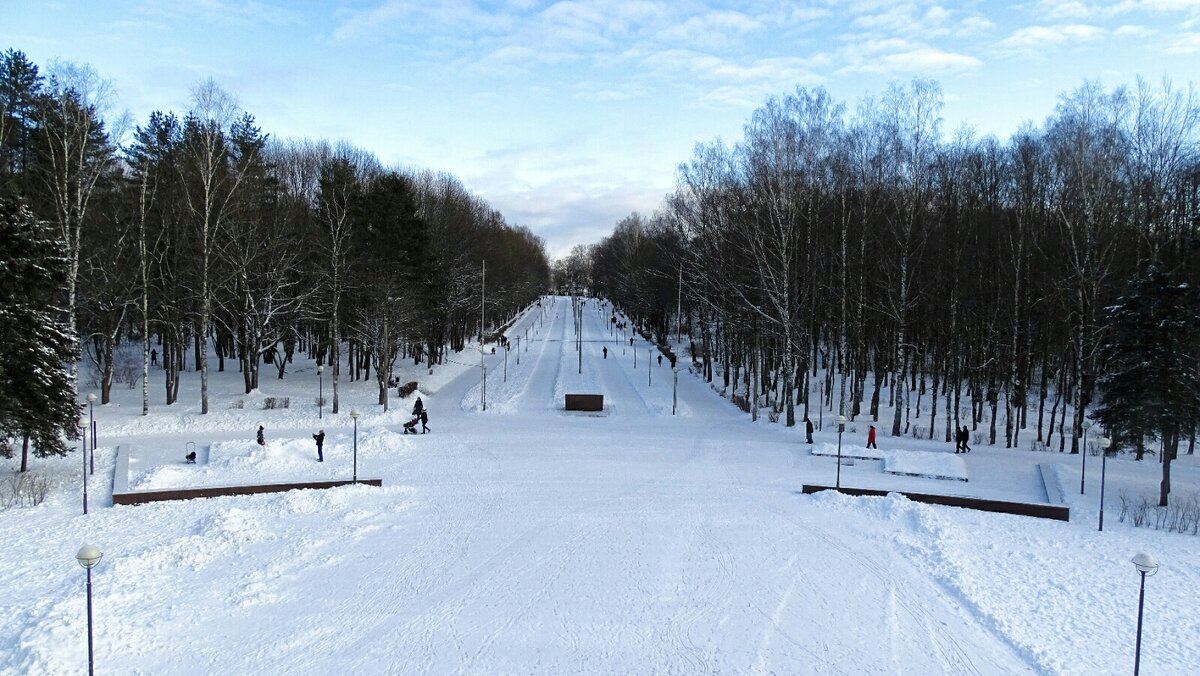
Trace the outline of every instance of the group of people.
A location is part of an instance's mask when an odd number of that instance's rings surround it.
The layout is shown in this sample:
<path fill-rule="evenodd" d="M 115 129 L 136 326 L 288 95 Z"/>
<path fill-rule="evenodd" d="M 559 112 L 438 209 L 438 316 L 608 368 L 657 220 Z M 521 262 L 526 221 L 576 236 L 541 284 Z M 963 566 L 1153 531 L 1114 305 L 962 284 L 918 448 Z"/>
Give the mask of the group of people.
<path fill-rule="evenodd" d="M 422 434 L 431 431 L 428 425 L 428 413 L 419 395 L 413 407 L 413 418 L 404 425 L 404 434 L 415 434 L 418 423 L 422 426 Z M 318 462 L 323 462 L 323 446 L 326 432 L 322 429 L 312 436 L 316 445 L 317 457 Z M 265 427 L 259 424 L 256 435 L 256 443 L 261 446 L 265 446 Z M 194 462 L 194 454 L 189 457 L 189 462 Z"/>
<path fill-rule="evenodd" d="M 971 452 L 968 444 L 970 439 L 970 432 L 967 426 L 963 425 L 960 429 L 955 429 L 955 439 L 956 443 L 955 450 L 955 454 Z M 806 443 L 813 444 L 813 438 L 814 426 L 811 420 L 806 416 L 804 419 L 806 438 Z M 872 449 L 876 449 L 876 429 L 874 425 L 870 425 L 868 431 L 866 448 Z"/>
<path fill-rule="evenodd" d="M 956 430 L 955 436 L 956 438 L 956 447 L 955 454 L 970 452 L 971 448 L 967 445 L 970 439 L 970 431 L 964 424 L 960 429 Z"/>
<path fill-rule="evenodd" d="M 804 420 L 806 436 L 806 444 L 813 444 L 813 438 L 814 426 L 809 417 L 805 416 Z M 876 429 L 874 425 L 870 425 L 868 431 L 866 448 L 873 449 L 877 449 L 876 440 Z"/>

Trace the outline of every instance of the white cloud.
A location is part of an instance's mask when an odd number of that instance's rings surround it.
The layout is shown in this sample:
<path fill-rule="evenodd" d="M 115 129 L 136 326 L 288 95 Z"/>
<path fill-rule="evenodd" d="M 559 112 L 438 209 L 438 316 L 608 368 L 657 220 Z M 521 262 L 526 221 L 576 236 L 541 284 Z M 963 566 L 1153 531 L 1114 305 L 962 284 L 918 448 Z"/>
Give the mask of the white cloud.
<path fill-rule="evenodd" d="M 1105 29 L 1096 26 L 1084 24 L 1071 24 L 1052 26 L 1029 26 L 1016 31 L 1008 37 L 996 43 L 996 47 L 1002 52 L 1023 53 L 1039 53 L 1045 49 L 1069 44 L 1093 41 L 1103 37 L 1106 33 Z"/>
<path fill-rule="evenodd" d="M 989 32 L 996 28 L 996 24 L 985 17 L 979 16 L 971 16 L 963 19 L 959 24 L 955 33 L 955 37 L 967 37 L 981 34 Z"/>
<path fill-rule="evenodd" d="M 827 63 L 823 57 L 777 57 L 737 60 L 686 50 L 666 50 L 646 56 L 641 63 L 645 68 L 657 71 L 662 76 L 669 79 L 681 73 L 724 85 L 741 87 L 769 85 L 774 92 L 790 88 L 799 83 L 814 83 L 822 79 L 812 70 L 815 65 Z"/>
<path fill-rule="evenodd" d="M 984 64 L 981 60 L 973 56 L 947 51 L 928 45 L 913 45 L 897 40 L 886 40 L 862 46 L 864 54 L 851 58 L 849 64 L 839 69 L 838 73 L 873 73 L 887 75 L 904 74 L 927 75 L 950 75 L 978 69 Z"/>
<path fill-rule="evenodd" d="M 1036 4 L 1035 14 L 1041 19 L 1060 20 L 1089 18 L 1095 11 L 1085 3 L 1078 0 L 1042 0 Z"/>
<path fill-rule="evenodd" d="M 742 35 L 763 29 L 763 22 L 740 12 L 728 11 L 710 11 L 701 15 L 691 16 L 681 23 L 670 26 L 659 33 L 659 38 L 667 41 L 710 46 L 717 44 L 727 44 L 738 39 Z"/>
<path fill-rule="evenodd" d="M 1154 31 L 1144 26 L 1138 25 L 1121 25 L 1113 31 L 1113 35 L 1117 37 L 1126 37 L 1135 38 L 1148 37 L 1154 34 Z"/>
<path fill-rule="evenodd" d="M 357 11 L 347 10 L 338 13 L 345 17 L 332 33 L 336 40 L 374 39 L 386 36 L 398 29 L 428 35 L 446 35 L 501 34 L 512 30 L 517 23 L 518 15 L 500 8 L 493 9 L 477 6 L 472 2 L 462 2 L 454 0 L 424 0 L 418 3 L 407 0 L 385 0 L 373 8 Z"/>

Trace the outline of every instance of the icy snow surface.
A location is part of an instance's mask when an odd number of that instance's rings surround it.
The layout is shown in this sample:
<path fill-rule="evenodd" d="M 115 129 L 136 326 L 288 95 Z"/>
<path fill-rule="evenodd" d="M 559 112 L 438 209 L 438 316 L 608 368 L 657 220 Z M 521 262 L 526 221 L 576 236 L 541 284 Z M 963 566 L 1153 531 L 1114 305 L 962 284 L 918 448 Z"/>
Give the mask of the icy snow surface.
<path fill-rule="evenodd" d="M 885 474 L 877 461 L 842 467 L 842 484 L 1046 501 L 1038 463 L 1051 466 L 1073 510 L 1068 523 L 918 504 L 902 499 L 800 494 L 803 482 L 833 482 L 834 459 L 809 454 L 799 429 L 749 419 L 681 363 L 678 413 L 671 416 L 672 371 L 642 339 L 610 333 L 609 313 L 587 301 L 581 374 L 567 299 L 556 299 L 520 318 L 511 330 L 514 351 L 487 356 L 487 411 L 480 405 L 478 351 L 451 355 L 456 363 L 429 370 L 408 364 L 400 380 L 419 380 L 433 433 L 400 435 L 413 398 L 379 407 L 373 382 L 340 382 L 340 413 L 316 417 L 316 371 L 299 357 L 283 381 L 264 371 L 261 392 L 242 396 L 238 373 L 213 373 L 213 414 L 199 415 L 197 374 L 184 373 L 184 402 L 161 406 L 161 371 L 156 371 L 151 415 L 141 417 L 139 390 L 114 390 L 115 403 L 95 409 L 101 437 L 88 517 L 80 514 L 80 457 L 33 461 L 34 471 L 53 480 L 52 496 L 41 507 L 0 511 L 0 674 L 77 674 L 86 668 L 84 573 L 72 557 L 84 541 L 99 546 L 105 556 L 93 572 L 97 674 L 694 674 L 1117 674 L 1132 671 L 1138 580 L 1129 558 L 1140 549 L 1156 554 L 1163 569 L 1147 582 L 1143 674 L 1195 674 L 1200 655 L 1198 538 L 1141 529 L 1117 521 L 1118 492 L 1153 493 L 1158 465 L 1110 460 L 1106 532 L 1096 533 L 1099 459 L 1088 458 L 1087 495 L 1078 496 L 1079 456 L 978 446 L 967 456 L 954 456 L 945 443 L 879 436 L 888 453 L 930 452 L 966 465 L 970 484 Z M 110 499 L 116 445 L 129 449 L 131 489 L 349 477 L 354 441 L 349 408 L 358 407 L 358 474 L 383 479 L 384 485 L 115 507 Z M 562 411 L 563 394 L 604 393 L 605 416 L 568 415 Z M 1180 495 L 1197 488 L 1196 463 L 1185 457 L 1173 476 Z M 263 396 L 291 396 L 287 410 L 257 409 Z M 207 451 L 205 463 L 183 465 L 188 441 Z M 311 434 L 326 429 L 325 463 L 317 463 Z M 843 442 L 862 446 L 865 423 L 849 424 Z M 836 452 L 837 434 L 826 424 L 816 440 Z M 252 441 L 258 423 L 267 429 L 265 448 Z"/>

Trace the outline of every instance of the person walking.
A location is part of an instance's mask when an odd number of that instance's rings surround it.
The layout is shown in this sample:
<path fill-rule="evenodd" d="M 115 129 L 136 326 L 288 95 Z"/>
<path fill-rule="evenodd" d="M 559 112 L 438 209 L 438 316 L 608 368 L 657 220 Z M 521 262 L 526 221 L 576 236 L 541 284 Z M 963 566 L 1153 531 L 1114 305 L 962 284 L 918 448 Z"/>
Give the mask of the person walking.
<path fill-rule="evenodd" d="M 813 444 L 813 434 L 814 428 L 813 424 L 807 415 L 804 418 L 806 437 L 806 444 Z"/>
<path fill-rule="evenodd" d="M 157 352 L 154 348 L 150 352 L 150 365 L 157 366 Z"/>
<path fill-rule="evenodd" d="M 419 416 L 423 413 L 424 408 L 422 400 L 420 396 L 417 396 L 412 412 L 413 416 Z"/>
<path fill-rule="evenodd" d="M 323 462 L 323 443 L 325 436 L 324 430 L 320 430 L 318 433 L 313 435 L 314 440 L 315 440 L 318 457 L 318 462 Z"/>
<path fill-rule="evenodd" d="M 970 437 L 970 433 L 966 425 L 963 425 L 961 430 L 962 440 L 962 452 L 967 454 L 971 450 L 968 444 Z"/>
<path fill-rule="evenodd" d="M 874 425 L 870 425 L 869 428 L 866 448 L 871 449 L 877 449 L 876 442 L 876 429 Z"/>
<path fill-rule="evenodd" d="M 607 354 L 608 352 L 607 347 L 603 347 L 603 358 L 605 359 L 607 358 Z"/>
<path fill-rule="evenodd" d="M 422 434 L 431 431 L 427 424 L 428 422 L 428 415 L 427 410 L 422 409 L 419 415 L 422 426 Z"/>
<path fill-rule="evenodd" d="M 256 439 L 257 443 L 261 446 L 265 446 L 265 437 L 264 428 L 261 424 L 257 430 Z"/>

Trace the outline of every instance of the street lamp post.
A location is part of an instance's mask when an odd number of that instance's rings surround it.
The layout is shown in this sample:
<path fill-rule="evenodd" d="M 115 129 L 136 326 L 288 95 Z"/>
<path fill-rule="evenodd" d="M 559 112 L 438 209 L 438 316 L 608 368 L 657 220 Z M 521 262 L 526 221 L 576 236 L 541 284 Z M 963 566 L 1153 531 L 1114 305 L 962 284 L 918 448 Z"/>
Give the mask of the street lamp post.
<path fill-rule="evenodd" d="M 94 402 L 97 396 L 93 393 L 89 393 L 86 398 L 89 404 L 89 430 L 84 434 L 91 433 L 91 439 L 90 462 L 89 474 L 94 476 L 94 454 L 96 442 L 94 415 Z"/>
<path fill-rule="evenodd" d="M 350 414 L 354 422 L 354 428 L 352 462 L 352 480 L 354 484 L 357 484 L 357 420 L 360 415 L 356 408 L 351 410 Z"/>
<path fill-rule="evenodd" d="M 838 449 L 836 482 L 835 486 L 838 491 L 840 491 L 840 470 L 842 463 L 841 453 L 842 437 L 846 420 L 845 415 L 839 415 L 837 419 L 838 425 Z"/>
<path fill-rule="evenodd" d="M 673 376 L 672 410 L 672 415 L 676 415 L 677 398 L 678 376 L 678 366 L 672 366 Z"/>
<path fill-rule="evenodd" d="M 324 365 L 318 365 L 317 370 L 319 378 L 319 394 L 318 398 L 319 412 L 319 419 L 323 417 L 323 375 Z"/>
<path fill-rule="evenodd" d="M 83 511 L 84 515 L 88 515 L 88 496 L 87 492 L 88 474 L 88 435 L 85 429 L 82 442 L 82 477 L 83 499 Z"/>
<path fill-rule="evenodd" d="M 652 386 L 652 373 L 653 369 L 651 368 L 652 362 L 651 356 L 652 354 L 652 349 L 648 347 L 648 355 L 646 363 L 647 365 L 648 383 L 648 387 Z"/>
<path fill-rule="evenodd" d="M 1099 443 L 1102 454 L 1102 468 L 1100 494 L 1100 505 L 1098 527 L 1098 531 L 1103 531 L 1104 517 L 1104 501 L 1105 489 L 1106 459 L 1108 450 L 1112 442 L 1108 436 L 1100 438 Z"/>
<path fill-rule="evenodd" d="M 1081 450 L 1081 456 L 1082 460 L 1081 469 L 1081 475 L 1080 492 L 1082 496 L 1085 492 L 1085 487 L 1084 483 L 1086 471 L 1087 439 L 1089 431 L 1091 427 L 1091 422 L 1085 419 L 1082 425 L 1084 432 L 1083 446 Z"/>
<path fill-rule="evenodd" d="M 1141 577 L 1140 584 L 1138 614 L 1135 653 L 1135 664 L 1134 675 L 1138 676 L 1140 668 L 1140 654 L 1142 634 L 1142 624 L 1144 600 L 1145 578 L 1153 575 L 1157 572 L 1159 565 L 1152 555 L 1144 553 L 1139 553 L 1131 560 Z"/>
<path fill-rule="evenodd" d="M 80 565 L 87 570 L 87 614 L 88 636 L 88 674 L 91 676 L 94 672 L 93 625 L 91 569 L 102 559 L 102 554 L 97 547 L 90 545 L 83 545 L 77 553 L 76 558 Z"/>

